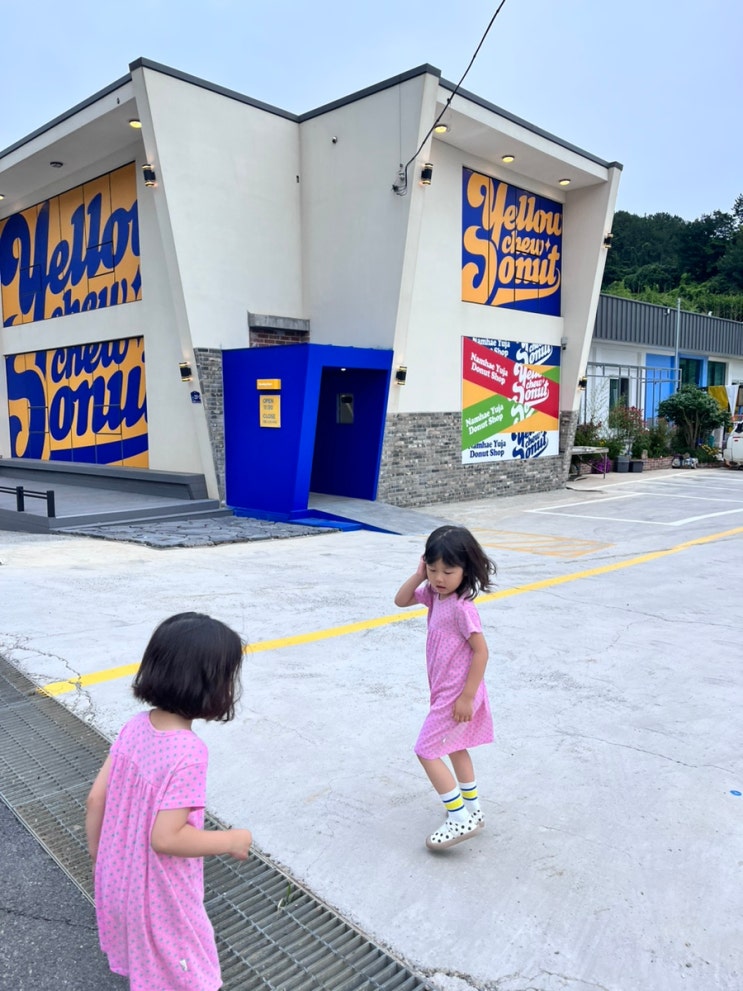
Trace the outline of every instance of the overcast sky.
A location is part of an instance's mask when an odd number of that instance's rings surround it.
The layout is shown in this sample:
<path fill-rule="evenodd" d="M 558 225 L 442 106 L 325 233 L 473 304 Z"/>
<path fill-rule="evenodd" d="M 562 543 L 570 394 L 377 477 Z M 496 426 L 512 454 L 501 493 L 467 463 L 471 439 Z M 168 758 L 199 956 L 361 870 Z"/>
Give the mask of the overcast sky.
<path fill-rule="evenodd" d="M 507 0 L 462 87 L 594 155 L 623 165 L 617 208 L 640 214 L 667 212 L 691 220 L 716 210 L 730 211 L 737 195 L 743 192 L 743 57 L 743 0 Z M 0 150 L 126 74 L 132 61 L 142 56 L 295 113 L 310 110 L 426 62 L 454 83 L 461 77 L 500 0 L 406 0 L 144 0 L 124 5 L 90 0 L 37 0 L 2 3 L 0 71 Z"/>

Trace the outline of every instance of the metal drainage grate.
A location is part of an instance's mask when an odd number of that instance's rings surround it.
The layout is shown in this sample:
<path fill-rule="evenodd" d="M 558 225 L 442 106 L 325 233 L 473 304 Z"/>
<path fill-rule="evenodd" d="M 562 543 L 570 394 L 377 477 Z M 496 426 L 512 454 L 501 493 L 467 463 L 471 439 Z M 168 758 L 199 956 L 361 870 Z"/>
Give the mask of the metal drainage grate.
<path fill-rule="evenodd" d="M 431 987 L 316 898 L 255 850 L 242 864 L 224 856 L 205 859 L 205 904 L 215 929 L 225 991 L 431 991 Z M 0 656 L 0 796 L 86 896 L 92 901 L 92 881 L 84 828 L 86 794 L 109 749 L 109 741 L 59 703 L 39 693 L 33 683 Z M 207 815 L 207 828 L 219 828 L 219 822 Z"/>

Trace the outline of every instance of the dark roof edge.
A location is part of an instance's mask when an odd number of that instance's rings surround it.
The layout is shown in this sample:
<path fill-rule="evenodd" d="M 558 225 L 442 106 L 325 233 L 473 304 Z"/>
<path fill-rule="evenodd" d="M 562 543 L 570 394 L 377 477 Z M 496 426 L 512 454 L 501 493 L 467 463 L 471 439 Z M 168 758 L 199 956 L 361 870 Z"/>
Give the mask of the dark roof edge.
<path fill-rule="evenodd" d="M 456 93 L 468 100 L 513 122 L 540 136 L 545 138 L 568 150 L 572 151 L 593 162 L 606 168 L 616 168 L 622 171 L 623 167 L 619 162 L 608 162 L 552 134 L 468 91 L 459 88 Z M 442 78 L 439 84 L 444 88 L 454 92 L 456 84 Z"/>
<path fill-rule="evenodd" d="M 274 106 L 252 98 L 233 90 L 218 85 L 192 75 L 142 57 L 129 64 L 130 71 L 140 68 L 150 69 L 179 80 L 184 81 L 215 93 L 289 120 L 295 122 L 299 120 L 297 115 Z"/>
<path fill-rule="evenodd" d="M 122 77 L 55 118 L 9 146 L 0 151 L 0 159 L 6 156 L 81 111 L 131 81 L 131 75 Z"/>
<path fill-rule="evenodd" d="M 129 64 L 130 74 L 122 77 L 1 151 L 1 159 L 131 81 L 131 72 L 139 68 L 150 69 L 294 122 L 303 122 L 400 84 L 424 74 L 430 74 L 438 78 L 440 86 L 453 92 L 456 88 L 456 84 L 441 78 L 440 69 L 426 63 L 303 114 L 297 115 L 232 90 L 145 58 L 141 57 Z M 624 168 L 619 162 L 607 162 L 567 142 L 466 90 L 460 89 L 458 95 L 531 131 L 606 168 Z"/>
<path fill-rule="evenodd" d="M 395 86 L 421 75 L 430 74 L 440 79 L 441 73 L 438 68 L 426 63 L 407 71 L 370 86 L 308 112 L 299 115 L 298 120 L 302 122 L 347 105 Z"/>

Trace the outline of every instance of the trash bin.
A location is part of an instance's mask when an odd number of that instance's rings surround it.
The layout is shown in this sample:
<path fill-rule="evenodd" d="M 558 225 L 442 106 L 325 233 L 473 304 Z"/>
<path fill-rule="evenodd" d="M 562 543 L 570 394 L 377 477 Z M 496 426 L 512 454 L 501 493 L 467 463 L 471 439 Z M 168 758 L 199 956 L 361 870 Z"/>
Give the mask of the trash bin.
<path fill-rule="evenodd" d="M 618 456 L 615 460 L 615 470 L 618 472 L 628 472 L 630 469 L 630 456 Z"/>

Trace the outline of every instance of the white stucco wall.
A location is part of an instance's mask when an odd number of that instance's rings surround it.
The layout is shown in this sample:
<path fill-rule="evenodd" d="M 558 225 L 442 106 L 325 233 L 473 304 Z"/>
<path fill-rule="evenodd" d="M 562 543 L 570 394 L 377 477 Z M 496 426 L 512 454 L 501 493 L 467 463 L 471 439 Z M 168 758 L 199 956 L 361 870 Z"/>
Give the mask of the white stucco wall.
<path fill-rule="evenodd" d="M 303 317 L 301 273 L 299 134 L 296 122 L 152 69 L 135 69 L 133 80 L 143 127 L 145 153 L 157 172 L 159 186 L 149 192 L 156 209 L 162 243 L 170 258 L 169 273 L 172 295 L 183 302 L 177 320 L 186 322 L 191 345 L 200 348 L 232 348 L 248 346 L 247 312 Z"/>
<path fill-rule="evenodd" d="M 423 74 L 302 122 L 301 129 L 302 167 L 303 254 L 305 294 L 313 342 L 361 347 L 392 348 L 402 281 L 403 265 L 413 202 L 412 196 L 397 196 L 392 190 L 401 161 L 406 161 L 420 144 L 424 105 L 433 108 L 437 79 Z"/>

